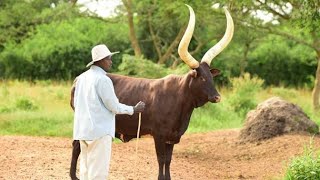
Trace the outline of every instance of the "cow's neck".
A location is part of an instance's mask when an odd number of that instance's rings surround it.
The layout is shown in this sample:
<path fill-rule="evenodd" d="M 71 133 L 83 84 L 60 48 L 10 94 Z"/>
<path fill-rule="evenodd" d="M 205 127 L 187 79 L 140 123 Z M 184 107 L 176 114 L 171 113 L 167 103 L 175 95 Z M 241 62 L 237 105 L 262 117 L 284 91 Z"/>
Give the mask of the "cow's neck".
<path fill-rule="evenodd" d="M 185 99 L 182 101 L 184 101 L 183 104 L 188 107 L 188 108 L 194 110 L 192 109 L 200 107 L 202 106 L 208 102 L 208 100 L 206 99 L 202 99 L 204 98 L 199 96 L 198 91 L 194 91 L 196 90 L 190 88 L 189 85 L 190 82 L 193 77 L 190 75 L 188 74 L 182 77 L 181 78 L 180 83 L 181 93 Z"/>
<path fill-rule="evenodd" d="M 190 81 L 192 77 L 190 75 L 180 76 L 179 80 L 178 85 L 179 83 L 178 89 L 178 93 L 177 95 L 182 98 L 176 98 L 179 99 L 177 103 L 181 105 L 179 106 L 182 107 L 180 114 L 179 121 L 177 124 L 179 125 L 178 130 L 179 128 L 179 135 L 181 136 L 184 134 L 188 127 L 192 113 L 194 109 L 195 108 L 199 107 L 199 103 L 196 98 L 197 96 L 190 91 L 189 84 Z"/>

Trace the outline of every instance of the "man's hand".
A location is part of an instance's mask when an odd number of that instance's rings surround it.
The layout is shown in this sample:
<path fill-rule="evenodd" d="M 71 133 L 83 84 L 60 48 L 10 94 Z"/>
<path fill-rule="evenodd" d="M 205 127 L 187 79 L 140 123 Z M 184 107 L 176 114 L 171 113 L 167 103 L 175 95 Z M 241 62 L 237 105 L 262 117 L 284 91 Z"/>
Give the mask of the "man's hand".
<path fill-rule="evenodd" d="M 145 107 L 145 103 L 141 101 L 137 103 L 133 108 L 135 113 L 143 112 Z"/>

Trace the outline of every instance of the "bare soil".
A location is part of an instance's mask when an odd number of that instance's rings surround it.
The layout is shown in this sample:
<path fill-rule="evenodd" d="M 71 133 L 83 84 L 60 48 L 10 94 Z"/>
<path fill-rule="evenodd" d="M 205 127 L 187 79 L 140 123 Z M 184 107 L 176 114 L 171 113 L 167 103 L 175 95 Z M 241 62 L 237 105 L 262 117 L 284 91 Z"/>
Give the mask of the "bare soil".
<path fill-rule="evenodd" d="M 230 130 L 216 131 L 207 133 L 191 134 L 184 135 L 178 145 L 175 145 L 171 167 L 171 175 L 174 180 L 181 179 L 185 180 L 240 179 L 272 179 L 281 177 L 285 173 L 285 168 L 292 157 L 303 154 L 303 147 L 310 145 L 311 136 L 305 134 L 285 135 L 269 139 L 265 141 L 252 143 L 240 143 L 238 138 L 239 134 L 239 130 Z M 42 180 L 57 179 L 61 180 L 69 178 L 68 174 L 71 155 L 71 147 L 72 139 L 68 138 L 37 137 L 17 136 L 0 136 L 0 179 L 12 180 L 19 179 L 33 179 Z M 128 143 L 114 143 L 110 171 L 110 180 L 147 179 L 157 179 L 157 175 L 158 167 L 154 147 L 153 139 L 148 136 L 139 140 L 138 159 L 135 153 L 136 140 Z M 320 148 L 320 136 L 314 137 L 314 146 L 318 151 Z"/>

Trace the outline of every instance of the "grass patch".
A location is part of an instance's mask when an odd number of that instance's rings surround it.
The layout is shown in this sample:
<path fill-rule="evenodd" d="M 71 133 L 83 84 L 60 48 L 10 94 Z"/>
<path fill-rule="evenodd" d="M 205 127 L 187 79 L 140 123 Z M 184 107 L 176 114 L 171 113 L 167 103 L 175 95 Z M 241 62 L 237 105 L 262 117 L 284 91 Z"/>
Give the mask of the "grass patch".
<path fill-rule="evenodd" d="M 73 119 L 73 113 L 69 105 L 70 89 L 72 82 L 63 82 L 41 81 L 33 83 L 22 81 L 6 81 L 0 83 L 0 97 L 3 101 L 0 101 L 0 135 L 21 135 L 44 136 L 53 136 L 72 137 Z M 195 109 L 191 117 L 190 124 L 186 133 L 200 132 L 204 132 L 221 129 L 237 128 L 241 128 L 245 118 L 246 112 L 254 108 L 259 103 L 273 96 L 278 96 L 299 105 L 311 119 L 320 125 L 320 114 L 315 114 L 312 110 L 311 91 L 302 89 L 289 89 L 278 87 L 260 88 L 262 82 L 258 79 L 252 78 L 248 75 L 245 77 L 234 79 L 235 85 L 233 89 L 221 88 L 219 91 L 222 97 L 222 102 L 218 103 L 208 103 L 202 107 Z"/>
<path fill-rule="evenodd" d="M 304 154 L 301 156 L 296 157 L 291 160 L 287 169 L 284 179 L 287 180 L 316 180 L 320 179 L 320 153 L 315 151 L 313 147 L 313 140 L 311 140 L 309 146 L 304 148 Z"/>
<path fill-rule="evenodd" d="M 237 128 L 241 127 L 241 126 L 243 119 L 236 112 L 232 111 L 232 109 L 226 100 L 222 102 L 217 104 L 208 103 L 204 106 L 200 108 L 195 109 L 193 113 L 190 121 L 190 125 L 188 128 L 187 132 L 191 133 L 196 132 L 206 132 L 214 130 L 221 129 Z"/>
<path fill-rule="evenodd" d="M 20 97 L 16 100 L 15 105 L 15 107 L 18 109 L 22 110 L 31 111 L 39 109 L 39 108 L 33 101 L 26 97 Z"/>
<path fill-rule="evenodd" d="M 0 135 L 19 135 L 42 136 L 49 136 L 72 137 L 73 117 L 73 113 L 69 105 L 69 98 L 71 82 L 62 82 L 40 81 L 35 83 L 31 83 L 24 81 L 21 82 L 17 81 L 8 81 L 6 82 L 1 82 L 0 87 L 0 97 L 2 100 L 0 103 Z"/>
<path fill-rule="evenodd" d="M 10 113 L 2 116 L 0 122 L 0 135 L 19 135 L 42 136 L 55 136 L 70 137 L 72 136 L 73 118 L 72 113 L 64 113 L 44 114 L 41 112 L 32 113 L 28 112 L 17 112 L 15 113 Z"/>

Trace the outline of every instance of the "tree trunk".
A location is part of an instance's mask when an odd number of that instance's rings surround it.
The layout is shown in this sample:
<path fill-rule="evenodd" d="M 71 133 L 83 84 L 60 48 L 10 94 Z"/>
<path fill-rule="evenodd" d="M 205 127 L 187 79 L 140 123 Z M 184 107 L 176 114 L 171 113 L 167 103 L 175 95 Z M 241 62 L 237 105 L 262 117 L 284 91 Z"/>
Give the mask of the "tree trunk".
<path fill-rule="evenodd" d="M 127 15 L 130 32 L 129 35 L 132 47 L 134 50 L 135 55 L 136 57 L 140 57 L 141 55 L 141 49 L 139 45 L 138 40 L 137 40 L 134 28 L 133 16 L 132 9 L 132 4 L 131 0 L 122 0 L 122 1 L 125 6 L 127 11 Z"/>
<path fill-rule="evenodd" d="M 171 69 L 176 69 L 176 68 L 180 62 L 180 59 L 175 56 L 172 54 L 171 56 L 174 60 L 174 61 L 171 66 Z"/>
<path fill-rule="evenodd" d="M 241 76 L 244 75 L 245 69 L 247 65 L 248 54 L 250 49 L 250 43 L 248 42 L 249 43 L 245 43 L 243 55 L 243 58 L 240 62 L 240 74 Z"/>
<path fill-rule="evenodd" d="M 73 5 L 71 6 L 75 6 L 77 2 L 77 0 L 72 0 L 68 1 Z"/>
<path fill-rule="evenodd" d="M 160 58 L 158 61 L 158 64 L 162 64 L 166 62 L 166 61 L 170 56 L 174 50 L 178 45 L 184 33 L 185 27 L 181 27 L 181 28 L 178 34 L 167 50 L 165 54 L 161 57 Z"/>
<path fill-rule="evenodd" d="M 152 16 L 151 9 L 149 9 L 148 14 L 148 21 L 149 31 L 151 35 L 153 43 L 157 53 L 159 60 L 162 56 L 162 55 L 160 47 L 161 46 L 159 42 L 159 39 L 156 35 L 152 26 L 151 20 Z"/>
<path fill-rule="evenodd" d="M 317 59 L 318 63 L 316 73 L 315 83 L 312 94 L 313 102 L 313 107 L 315 111 L 319 111 L 320 109 L 319 101 L 320 89 L 320 50 L 317 50 Z"/>

